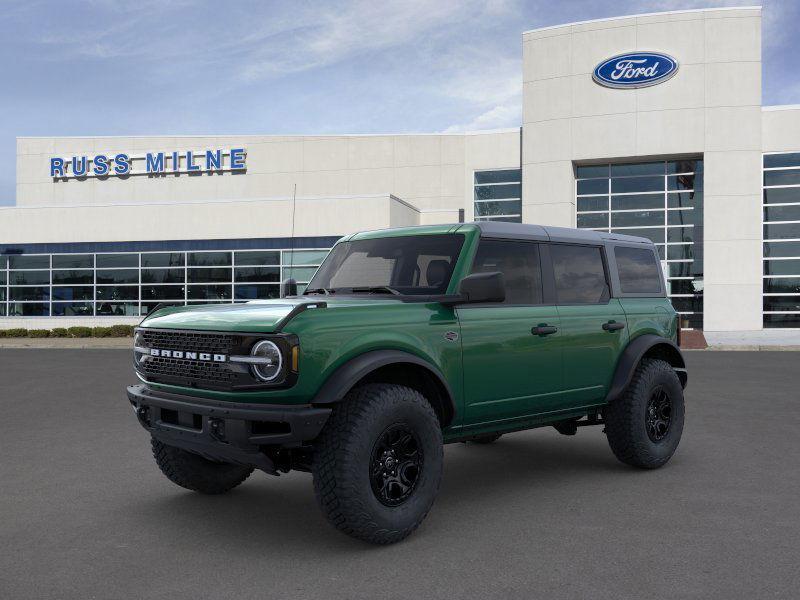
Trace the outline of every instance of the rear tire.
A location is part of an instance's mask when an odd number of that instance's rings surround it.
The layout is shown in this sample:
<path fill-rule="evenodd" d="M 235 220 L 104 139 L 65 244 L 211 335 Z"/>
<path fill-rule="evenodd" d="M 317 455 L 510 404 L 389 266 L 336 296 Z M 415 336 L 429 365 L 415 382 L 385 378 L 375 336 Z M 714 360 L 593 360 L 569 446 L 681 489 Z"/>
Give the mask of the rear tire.
<path fill-rule="evenodd" d="M 630 383 L 624 394 L 604 409 L 605 430 L 609 444 L 616 457 L 623 463 L 642 468 L 652 469 L 663 466 L 674 454 L 681 439 L 685 412 L 683 390 L 679 379 L 671 366 L 662 360 L 644 358 L 638 366 Z"/>
<path fill-rule="evenodd" d="M 179 448 L 167 445 L 151 437 L 152 450 L 155 460 L 163 474 L 171 481 L 181 487 L 204 494 L 215 495 L 227 492 L 242 483 L 253 472 L 253 468 L 234 464 L 210 461 L 198 455 Z"/>
<path fill-rule="evenodd" d="M 429 402 L 417 391 L 400 385 L 370 384 L 350 391 L 344 400 L 336 405 L 315 446 L 312 468 L 315 494 L 323 513 L 333 526 L 348 535 L 374 544 L 387 544 L 400 541 L 413 532 L 425 518 L 435 500 L 441 480 L 443 456 L 441 426 Z"/>

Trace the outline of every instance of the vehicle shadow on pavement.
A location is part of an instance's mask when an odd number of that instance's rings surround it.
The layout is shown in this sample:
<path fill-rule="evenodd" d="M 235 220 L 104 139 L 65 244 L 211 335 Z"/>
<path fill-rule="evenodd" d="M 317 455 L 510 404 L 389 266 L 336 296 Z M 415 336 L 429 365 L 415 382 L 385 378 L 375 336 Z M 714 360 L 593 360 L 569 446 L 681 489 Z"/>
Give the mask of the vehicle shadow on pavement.
<path fill-rule="evenodd" d="M 215 545 L 256 552 L 280 544 L 303 549 L 315 548 L 314 552 L 357 551 L 374 547 L 340 534 L 325 522 L 315 501 L 310 473 L 292 473 L 275 478 L 256 472 L 242 486 L 225 495 L 207 496 L 174 488 L 166 481 L 126 510 L 139 514 L 139 520 L 161 538 L 192 545 L 211 539 Z M 571 438 L 527 432 L 508 436 L 491 445 L 459 444 L 446 446 L 443 482 L 431 516 L 414 538 L 448 523 L 470 518 L 478 511 L 482 512 L 501 501 L 519 497 L 535 503 L 537 494 L 549 490 L 575 486 L 576 492 L 585 486 L 587 478 L 603 478 L 613 471 L 617 476 L 631 470 L 616 462 L 603 437 L 589 436 Z"/>

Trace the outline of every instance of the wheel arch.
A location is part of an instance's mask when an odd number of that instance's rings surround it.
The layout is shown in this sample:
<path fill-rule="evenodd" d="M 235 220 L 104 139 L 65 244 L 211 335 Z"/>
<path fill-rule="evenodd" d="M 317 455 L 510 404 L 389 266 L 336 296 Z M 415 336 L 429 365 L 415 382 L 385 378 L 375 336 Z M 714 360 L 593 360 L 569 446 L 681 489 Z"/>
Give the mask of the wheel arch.
<path fill-rule="evenodd" d="M 454 397 L 451 389 L 440 370 L 429 362 L 413 354 L 400 350 L 373 350 L 360 355 L 343 364 L 332 373 L 318 391 L 311 403 L 318 405 L 329 405 L 341 401 L 349 391 L 360 385 L 376 382 L 404 385 L 420 392 L 431 404 L 443 428 L 452 423 L 456 414 Z"/>
<path fill-rule="evenodd" d="M 643 358 L 655 358 L 663 360 L 672 366 L 678 376 L 683 388 L 687 385 L 687 375 L 685 361 L 679 347 L 672 340 L 653 334 L 645 334 L 637 337 L 630 342 L 623 351 L 618 362 L 606 400 L 610 402 L 622 395 L 632 379 L 634 372 Z"/>

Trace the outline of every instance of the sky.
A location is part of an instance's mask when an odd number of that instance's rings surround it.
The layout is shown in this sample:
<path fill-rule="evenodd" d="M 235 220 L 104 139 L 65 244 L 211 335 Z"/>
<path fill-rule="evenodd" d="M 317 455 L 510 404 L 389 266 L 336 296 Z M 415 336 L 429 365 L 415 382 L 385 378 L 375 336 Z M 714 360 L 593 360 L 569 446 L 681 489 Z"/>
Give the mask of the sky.
<path fill-rule="evenodd" d="M 449 132 L 521 126 L 522 74 L 521 34 L 525 30 L 582 20 L 668 10 L 757 4 L 755 0 L 525 0 L 432 0 L 321 2 L 139 0 L 130 3 L 117 0 L 0 0 L 0 51 L 4 57 L 0 97 L 0 206 L 15 203 L 16 136 L 304 134 Z M 800 104 L 800 35 L 800 0 L 763 0 L 763 104 Z"/>

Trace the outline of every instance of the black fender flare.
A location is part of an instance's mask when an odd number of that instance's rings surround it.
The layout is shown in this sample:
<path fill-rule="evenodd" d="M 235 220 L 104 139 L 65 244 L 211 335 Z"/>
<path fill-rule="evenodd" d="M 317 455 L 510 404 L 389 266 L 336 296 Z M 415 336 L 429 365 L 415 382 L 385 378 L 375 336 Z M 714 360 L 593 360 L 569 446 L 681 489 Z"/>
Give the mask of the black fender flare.
<path fill-rule="evenodd" d="M 606 402 L 610 402 L 621 396 L 629 384 L 637 367 L 644 356 L 648 353 L 652 353 L 670 363 L 678 374 L 682 387 L 686 388 L 687 378 L 685 361 L 679 347 L 672 340 L 653 334 L 644 334 L 633 339 L 623 351 L 619 359 L 606 400 Z"/>
<path fill-rule="evenodd" d="M 445 426 L 452 421 L 456 413 L 456 408 L 453 393 L 442 372 L 433 364 L 409 352 L 398 350 L 387 350 L 368 351 L 351 359 L 340 366 L 333 372 L 319 389 L 312 401 L 313 405 L 329 405 L 341 401 L 350 390 L 361 380 L 379 368 L 397 364 L 410 364 L 425 369 L 438 388 L 442 403 L 442 425 Z"/>

